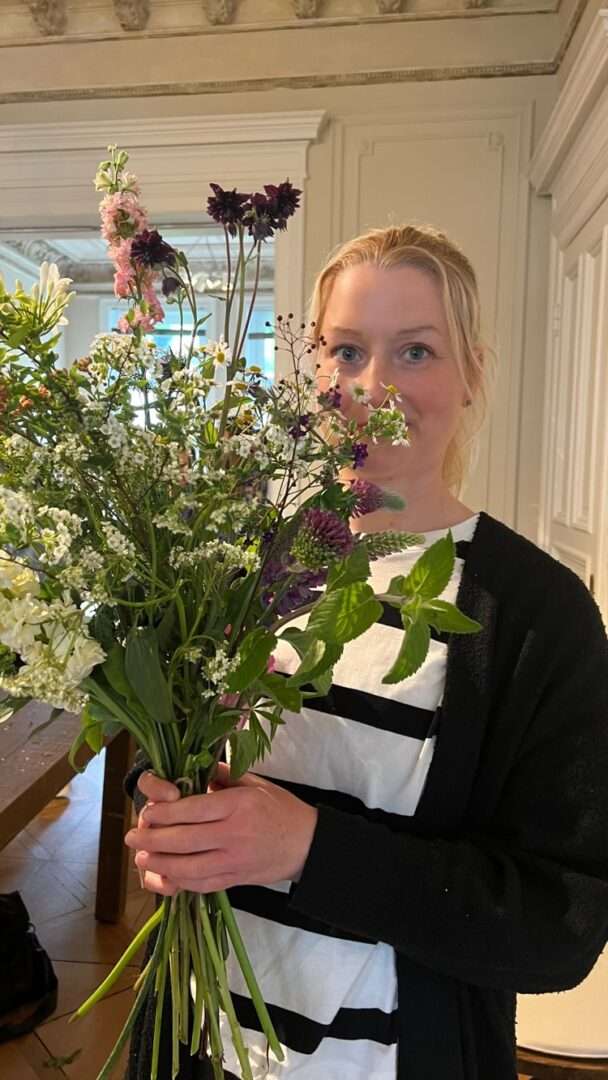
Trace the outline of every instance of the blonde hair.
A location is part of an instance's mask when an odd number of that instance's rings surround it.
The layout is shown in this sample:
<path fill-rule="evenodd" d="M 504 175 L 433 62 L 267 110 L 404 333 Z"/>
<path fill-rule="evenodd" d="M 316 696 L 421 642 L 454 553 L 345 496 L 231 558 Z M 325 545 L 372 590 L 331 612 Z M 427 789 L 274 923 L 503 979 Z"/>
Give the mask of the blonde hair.
<path fill-rule="evenodd" d="M 408 224 L 371 230 L 341 245 L 328 260 L 316 279 L 310 305 L 310 317 L 315 323 L 314 332 L 318 343 L 332 287 L 337 276 L 347 268 L 369 262 L 383 269 L 406 265 L 415 267 L 431 275 L 440 286 L 454 357 L 471 406 L 463 409 L 460 424 L 447 448 L 442 469 L 442 476 L 450 491 L 458 497 L 469 474 L 476 463 L 479 447 L 479 436 L 488 412 L 495 372 L 495 353 L 480 337 L 480 312 L 477 279 L 471 263 L 461 250 L 446 235 L 430 225 L 417 226 Z"/>

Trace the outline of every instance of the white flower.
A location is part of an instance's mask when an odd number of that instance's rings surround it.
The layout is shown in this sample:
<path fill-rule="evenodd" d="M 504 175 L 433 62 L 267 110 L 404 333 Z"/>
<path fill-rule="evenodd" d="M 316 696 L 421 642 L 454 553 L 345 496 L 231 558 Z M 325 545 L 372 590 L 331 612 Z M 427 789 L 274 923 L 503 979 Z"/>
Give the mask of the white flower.
<path fill-rule="evenodd" d="M 57 265 L 46 261 L 41 264 L 39 275 L 39 281 L 32 289 L 32 297 L 36 302 L 45 320 L 52 320 L 53 325 L 67 325 L 68 321 L 62 313 L 75 294 L 68 291 L 72 278 L 61 278 Z"/>
<path fill-rule="evenodd" d="M 135 559 L 136 555 L 135 545 L 126 537 L 112 524 L 107 523 L 102 526 L 102 532 L 111 551 L 121 557 L 131 560 Z"/>
<path fill-rule="evenodd" d="M 227 342 L 222 337 L 216 342 L 210 342 L 205 345 L 205 354 L 213 358 L 216 364 L 222 364 L 230 365 L 232 357 L 232 352 Z"/>
<path fill-rule="evenodd" d="M 94 667 L 105 660 L 106 655 L 102 647 L 96 640 L 86 636 L 81 635 L 76 638 L 64 668 L 66 682 L 76 686 L 91 673 Z"/>
<path fill-rule="evenodd" d="M 38 633 L 40 633 L 41 625 L 47 617 L 48 611 L 46 605 L 40 603 L 29 595 L 9 599 L 0 596 L 0 642 L 8 647 L 26 659 L 33 647 Z"/>
<path fill-rule="evenodd" d="M 0 589 L 10 591 L 14 597 L 22 597 L 28 595 L 38 595 L 40 588 L 38 577 L 34 572 L 25 562 L 12 560 L 5 552 L 0 552 Z"/>
<path fill-rule="evenodd" d="M 370 393 L 360 384 L 354 382 L 350 387 L 350 392 L 354 401 L 365 405 L 369 405 L 371 401 Z"/>
<path fill-rule="evenodd" d="M 32 503 L 25 493 L 0 486 L 0 528 L 4 528 L 8 525 L 16 528 L 21 536 L 26 535 L 28 525 L 34 521 L 34 511 Z"/>
<path fill-rule="evenodd" d="M 128 447 L 128 434 L 126 428 L 110 413 L 105 423 L 101 426 L 100 431 L 107 436 L 108 443 L 111 448 L 115 450 L 126 450 Z"/>
<path fill-rule="evenodd" d="M 385 384 L 381 382 L 381 386 L 386 391 L 389 396 L 391 404 L 396 401 L 402 403 L 402 396 L 398 392 L 397 387 L 394 386 L 394 384 Z"/>

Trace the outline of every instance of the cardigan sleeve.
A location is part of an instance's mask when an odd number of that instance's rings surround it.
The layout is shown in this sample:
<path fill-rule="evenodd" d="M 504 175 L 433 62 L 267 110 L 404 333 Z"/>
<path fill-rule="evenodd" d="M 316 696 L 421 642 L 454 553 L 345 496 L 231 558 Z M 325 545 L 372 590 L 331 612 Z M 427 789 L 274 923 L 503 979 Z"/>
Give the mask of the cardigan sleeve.
<path fill-rule="evenodd" d="M 532 628 L 519 666 L 536 690 L 536 705 L 492 816 L 483 826 L 442 837 L 398 832 L 360 816 L 321 806 L 310 851 L 299 882 L 292 886 L 290 904 L 295 910 L 341 929 L 391 944 L 396 951 L 445 975 L 473 984 L 524 993 L 564 990 L 575 986 L 590 972 L 608 937 L 608 643 L 598 608 L 582 583 L 566 588 L 561 625 L 541 619 L 542 633 Z"/>

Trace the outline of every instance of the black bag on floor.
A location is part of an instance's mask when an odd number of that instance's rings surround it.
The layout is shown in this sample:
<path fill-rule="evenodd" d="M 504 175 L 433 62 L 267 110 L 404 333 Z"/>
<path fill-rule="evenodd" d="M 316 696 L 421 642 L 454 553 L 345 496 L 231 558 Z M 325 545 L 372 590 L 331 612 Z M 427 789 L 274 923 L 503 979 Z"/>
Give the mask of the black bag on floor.
<path fill-rule="evenodd" d="M 30 1032 L 57 1008 L 57 979 L 50 960 L 37 937 L 26 907 L 19 893 L 0 894 L 0 1043 Z"/>

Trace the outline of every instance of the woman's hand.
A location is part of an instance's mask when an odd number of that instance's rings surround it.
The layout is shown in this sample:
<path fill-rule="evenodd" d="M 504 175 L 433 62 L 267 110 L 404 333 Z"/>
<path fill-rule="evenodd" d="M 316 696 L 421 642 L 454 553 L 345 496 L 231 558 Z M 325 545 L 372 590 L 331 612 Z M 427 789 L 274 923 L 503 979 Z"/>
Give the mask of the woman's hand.
<path fill-rule="evenodd" d="M 143 874 L 143 887 L 170 897 L 180 889 L 203 893 L 212 892 L 243 884 L 268 884 L 281 880 L 298 880 L 307 857 L 317 822 L 317 810 L 277 785 L 250 773 L 234 782 L 230 780 L 229 767 L 221 762 L 208 794 L 181 797 L 177 787 L 149 772 L 143 773 L 138 782 L 139 789 L 149 800 L 139 816 L 138 827 L 127 833 L 125 843 L 136 850 L 135 863 Z"/>

